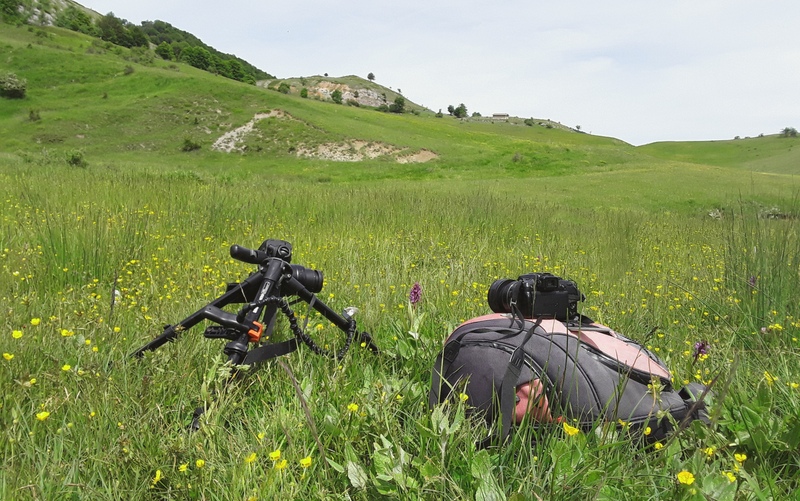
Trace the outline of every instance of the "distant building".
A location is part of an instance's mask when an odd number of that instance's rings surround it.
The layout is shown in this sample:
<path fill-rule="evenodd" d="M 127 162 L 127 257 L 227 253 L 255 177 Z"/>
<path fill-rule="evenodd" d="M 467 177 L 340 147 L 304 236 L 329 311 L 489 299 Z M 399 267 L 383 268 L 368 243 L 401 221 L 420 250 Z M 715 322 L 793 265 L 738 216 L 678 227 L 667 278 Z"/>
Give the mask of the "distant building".
<path fill-rule="evenodd" d="M 509 114 L 505 113 L 495 113 L 491 116 L 493 120 L 506 120 L 506 122 L 509 118 Z"/>

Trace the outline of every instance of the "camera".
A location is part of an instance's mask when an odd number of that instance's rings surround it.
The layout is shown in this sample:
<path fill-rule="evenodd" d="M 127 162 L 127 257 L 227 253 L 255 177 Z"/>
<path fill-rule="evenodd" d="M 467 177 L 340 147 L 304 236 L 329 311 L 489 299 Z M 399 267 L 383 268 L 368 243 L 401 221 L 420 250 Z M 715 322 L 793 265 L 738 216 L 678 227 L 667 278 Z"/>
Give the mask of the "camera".
<path fill-rule="evenodd" d="M 500 279 L 493 282 L 488 291 L 487 298 L 491 310 L 496 313 L 511 313 L 514 307 L 518 308 L 525 318 L 547 317 L 563 321 L 570 321 L 579 316 L 577 309 L 577 303 L 585 299 L 574 281 L 564 279 L 549 273 L 529 273 L 519 276 L 517 280 L 505 279 Z"/>
<path fill-rule="evenodd" d="M 247 263 L 260 265 L 262 266 L 270 260 L 276 258 L 286 263 L 287 269 L 287 275 L 295 279 L 306 288 L 309 292 L 316 293 L 320 292 L 323 286 L 324 281 L 322 272 L 294 264 L 289 264 L 292 257 L 292 244 L 286 241 L 274 239 L 266 239 L 257 250 L 250 249 L 236 245 L 232 245 L 230 249 L 230 254 L 233 258 Z"/>

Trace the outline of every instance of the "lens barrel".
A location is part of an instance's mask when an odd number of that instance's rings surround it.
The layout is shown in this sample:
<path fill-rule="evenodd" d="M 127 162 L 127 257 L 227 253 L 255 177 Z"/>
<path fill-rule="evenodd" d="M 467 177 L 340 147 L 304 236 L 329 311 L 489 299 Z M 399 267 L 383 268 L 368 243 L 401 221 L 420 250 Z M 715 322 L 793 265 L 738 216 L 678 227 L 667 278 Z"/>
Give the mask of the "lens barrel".
<path fill-rule="evenodd" d="M 487 295 L 487 301 L 491 310 L 496 313 L 507 313 L 511 312 L 511 300 L 513 296 L 515 288 L 520 286 L 519 281 L 508 279 L 500 279 L 493 282 L 489 288 Z"/>
<path fill-rule="evenodd" d="M 324 281 L 323 273 L 320 271 L 293 264 L 291 266 L 293 278 L 297 280 L 309 291 L 316 294 L 322 290 Z"/>

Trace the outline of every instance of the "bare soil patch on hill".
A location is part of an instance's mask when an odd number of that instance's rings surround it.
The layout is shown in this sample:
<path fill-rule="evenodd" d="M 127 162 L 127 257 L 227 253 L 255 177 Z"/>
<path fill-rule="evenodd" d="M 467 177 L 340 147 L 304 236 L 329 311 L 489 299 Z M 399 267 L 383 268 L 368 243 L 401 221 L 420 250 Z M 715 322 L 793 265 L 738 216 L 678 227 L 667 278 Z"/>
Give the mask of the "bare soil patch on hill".
<path fill-rule="evenodd" d="M 297 157 L 313 158 L 342 162 L 355 162 L 382 157 L 390 157 L 398 163 L 423 163 L 438 158 L 437 153 L 426 149 L 411 151 L 385 143 L 360 140 L 350 140 L 338 142 L 330 142 L 317 145 L 310 145 L 302 143 L 296 144 L 293 149 L 294 153 Z M 247 151 L 246 140 L 251 134 L 256 134 L 255 126 L 260 121 L 269 118 L 277 118 L 283 120 L 297 120 L 283 110 L 276 110 L 255 114 L 253 118 L 245 124 L 223 134 L 212 145 L 213 150 L 229 153 L 243 153 Z"/>

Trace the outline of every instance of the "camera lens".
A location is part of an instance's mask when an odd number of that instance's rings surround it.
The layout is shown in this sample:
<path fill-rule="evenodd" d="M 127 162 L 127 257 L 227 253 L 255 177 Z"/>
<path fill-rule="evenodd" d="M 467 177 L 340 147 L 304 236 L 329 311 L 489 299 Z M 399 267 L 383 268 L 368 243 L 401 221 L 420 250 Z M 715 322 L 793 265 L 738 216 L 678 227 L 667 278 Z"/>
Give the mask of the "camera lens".
<path fill-rule="evenodd" d="M 512 295 L 516 286 L 519 287 L 519 282 L 511 279 L 500 279 L 493 282 L 488 290 L 487 299 L 490 309 L 496 313 L 509 313 L 511 310 L 511 301 Z"/>
<path fill-rule="evenodd" d="M 297 265 L 291 265 L 293 277 L 297 280 L 309 291 L 313 293 L 317 293 L 321 291 L 323 287 L 323 273 L 320 271 L 307 268 Z"/>

